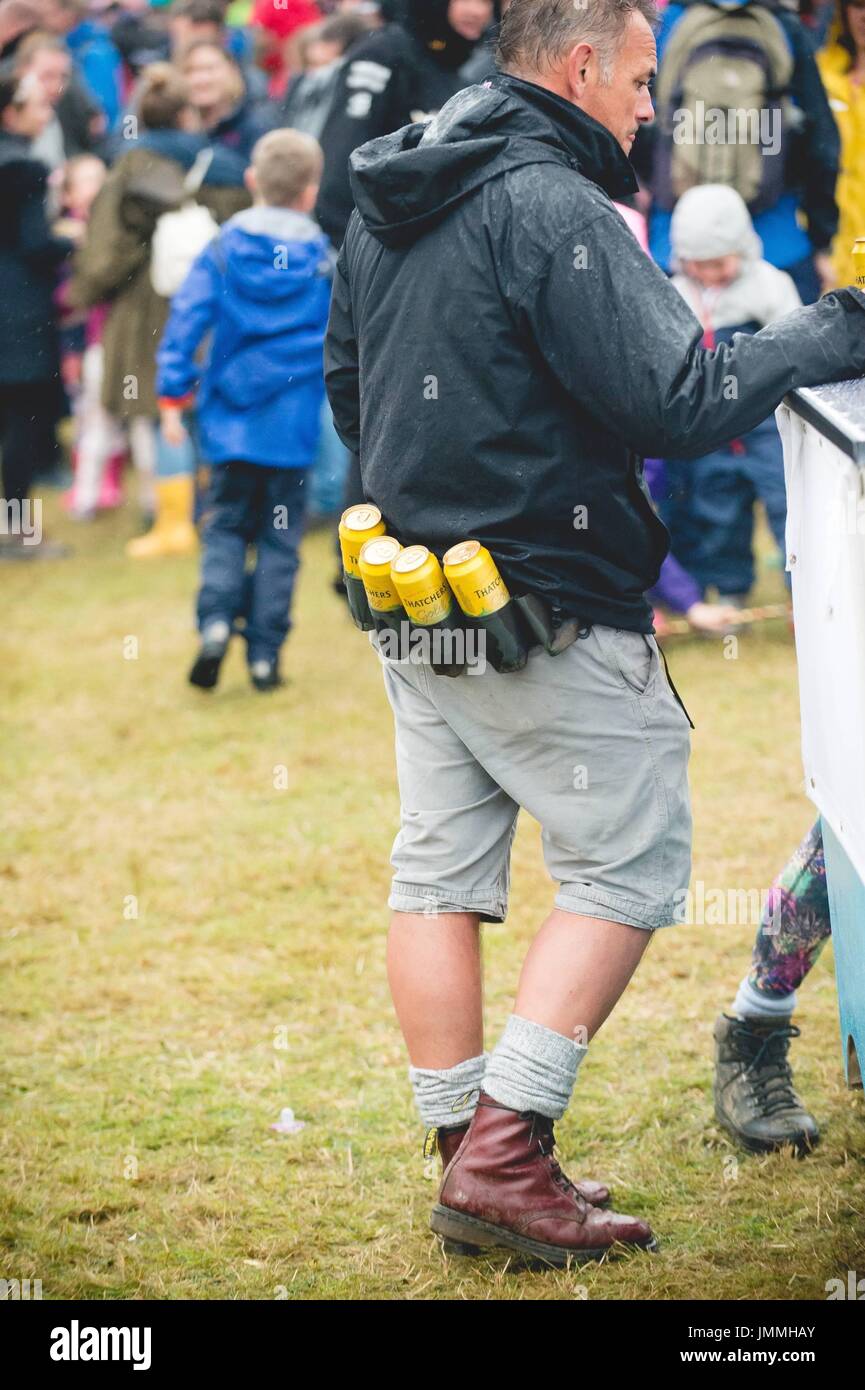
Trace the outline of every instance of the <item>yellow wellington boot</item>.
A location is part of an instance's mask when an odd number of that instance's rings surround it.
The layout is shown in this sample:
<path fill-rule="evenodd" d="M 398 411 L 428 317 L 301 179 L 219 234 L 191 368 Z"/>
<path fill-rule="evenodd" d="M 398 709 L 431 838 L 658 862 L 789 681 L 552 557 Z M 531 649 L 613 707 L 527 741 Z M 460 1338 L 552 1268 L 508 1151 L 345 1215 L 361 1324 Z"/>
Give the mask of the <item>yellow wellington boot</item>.
<path fill-rule="evenodd" d="M 182 556 L 194 554 L 198 547 L 198 536 L 192 521 L 194 501 L 194 478 L 188 474 L 156 479 L 156 497 L 157 509 L 155 524 L 148 533 L 132 540 L 126 545 L 126 555 L 135 558 L 146 558 L 164 556 Z"/>

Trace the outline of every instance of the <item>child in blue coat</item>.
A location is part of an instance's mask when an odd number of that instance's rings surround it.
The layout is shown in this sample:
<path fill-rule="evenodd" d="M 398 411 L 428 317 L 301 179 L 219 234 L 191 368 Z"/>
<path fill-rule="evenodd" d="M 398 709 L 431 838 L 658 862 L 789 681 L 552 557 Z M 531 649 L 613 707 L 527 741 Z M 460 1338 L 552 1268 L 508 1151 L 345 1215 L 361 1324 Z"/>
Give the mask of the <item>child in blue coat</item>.
<path fill-rule="evenodd" d="M 328 316 L 333 263 L 330 245 L 310 215 L 316 200 L 322 165 L 321 149 L 313 138 L 285 128 L 268 133 L 255 146 L 246 178 L 255 206 L 231 218 L 195 263 L 175 298 L 157 357 L 162 434 L 170 445 L 184 439 L 183 410 L 196 398 L 201 451 L 212 467 L 197 613 L 202 645 L 188 680 L 202 689 L 214 688 L 236 618 L 244 617 L 250 675 L 255 689 L 268 692 L 280 684 L 279 654 L 290 627 L 290 608 L 303 526 L 306 478 L 318 445 L 323 397 L 323 346 Z M 254 572 L 246 574 L 247 548 L 257 551 Z M 206 335 L 210 336 L 203 367 L 197 351 Z"/>

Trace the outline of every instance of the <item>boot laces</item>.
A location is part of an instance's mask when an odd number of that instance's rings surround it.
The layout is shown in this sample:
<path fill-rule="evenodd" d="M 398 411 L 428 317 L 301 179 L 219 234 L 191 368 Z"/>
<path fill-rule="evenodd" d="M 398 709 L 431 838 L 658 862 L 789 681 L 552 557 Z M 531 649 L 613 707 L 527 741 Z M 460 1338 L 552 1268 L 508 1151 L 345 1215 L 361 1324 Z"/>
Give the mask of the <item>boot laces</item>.
<path fill-rule="evenodd" d="M 536 1112 L 531 1112 L 532 1125 L 528 1142 L 530 1146 L 537 1138 L 538 1150 L 548 1161 L 548 1169 L 555 1183 L 564 1191 L 574 1198 L 581 1208 L 586 1206 L 585 1200 L 575 1185 L 564 1172 L 555 1156 L 555 1142 L 554 1123 L 551 1119 Z"/>
<path fill-rule="evenodd" d="M 800 1029 L 791 1024 L 785 1024 L 767 1034 L 744 1069 L 761 1111 L 768 1115 L 799 1107 L 800 1103 L 794 1090 L 792 1073 L 787 1054 L 790 1039 L 800 1036 Z M 742 1040 L 752 1040 L 758 1036 L 744 1025 L 736 1030 Z"/>

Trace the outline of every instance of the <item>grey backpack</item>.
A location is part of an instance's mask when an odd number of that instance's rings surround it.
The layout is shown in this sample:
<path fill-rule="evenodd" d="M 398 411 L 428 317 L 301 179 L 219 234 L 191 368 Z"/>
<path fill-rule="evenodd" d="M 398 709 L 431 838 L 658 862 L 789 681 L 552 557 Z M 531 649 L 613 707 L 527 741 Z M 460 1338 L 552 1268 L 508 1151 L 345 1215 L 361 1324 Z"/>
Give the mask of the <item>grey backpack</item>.
<path fill-rule="evenodd" d="M 783 193 L 790 136 L 801 114 L 788 97 L 794 62 L 788 38 L 777 17 L 764 4 L 746 2 L 723 5 L 708 3 L 690 4 L 674 27 L 660 64 L 655 91 L 658 123 L 652 181 L 652 195 L 657 207 L 671 209 L 685 190 L 703 183 L 718 183 L 736 188 L 753 214 L 774 205 Z"/>

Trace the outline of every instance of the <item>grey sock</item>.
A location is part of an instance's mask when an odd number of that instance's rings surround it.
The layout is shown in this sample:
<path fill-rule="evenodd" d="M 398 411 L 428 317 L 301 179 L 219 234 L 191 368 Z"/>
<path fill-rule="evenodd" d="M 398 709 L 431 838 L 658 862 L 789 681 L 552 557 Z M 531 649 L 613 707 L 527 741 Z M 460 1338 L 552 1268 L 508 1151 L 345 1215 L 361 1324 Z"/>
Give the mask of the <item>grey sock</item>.
<path fill-rule="evenodd" d="M 797 998 L 795 991 L 785 995 L 770 995 L 757 990 L 747 975 L 741 982 L 730 1013 L 742 1018 L 783 1018 L 791 1015 L 796 1006 Z"/>
<path fill-rule="evenodd" d="M 514 1014 L 509 1019 L 502 1038 L 492 1053 L 484 1082 L 484 1091 L 501 1104 L 518 1111 L 534 1111 L 553 1119 L 561 1118 L 568 1106 L 576 1079 L 577 1071 L 588 1049 L 567 1037 L 548 1028 Z"/>
<path fill-rule="evenodd" d="M 416 1105 L 422 1120 L 429 1127 L 447 1127 L 468 1123 L 476 1109 L 479 1090 L 483 1084 L 489 1056 L 486 1052 L 477 1057 L 467 1059 L 450 1068 L 440 1069 L 427 1069 L 410 1066 L 408 1073 L 413 1088 Z"/>

